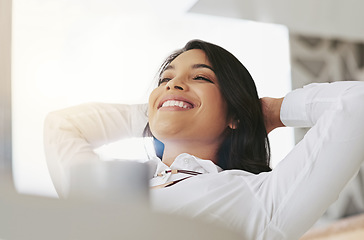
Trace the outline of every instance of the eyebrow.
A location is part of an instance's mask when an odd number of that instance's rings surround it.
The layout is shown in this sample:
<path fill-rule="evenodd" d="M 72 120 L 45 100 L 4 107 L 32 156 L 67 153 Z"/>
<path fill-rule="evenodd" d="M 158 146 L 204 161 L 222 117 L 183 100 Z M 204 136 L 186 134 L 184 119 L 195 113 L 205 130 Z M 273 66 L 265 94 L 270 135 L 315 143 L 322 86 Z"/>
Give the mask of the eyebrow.
<path fill-rule="evenodd" d="M 205 64 L 195 64 L 191 66 L 193 67 L 191 68 L 196 69 L 201 68 L 205 68 L 209 69 L 215 73 L 214 69 L 210 66 Z M 174 69 L 176 68 L 172 65 L 168 65 L 164 70 L 165 71 L 170 69 Z"/>
<path fill-rule="evenodd" d="M 191 67 L 194 69 L 201 68 L 207 68 L 214 72 L 215 72 L 213 68 L 211 66 L 204 64 L 195 64 Z"/>

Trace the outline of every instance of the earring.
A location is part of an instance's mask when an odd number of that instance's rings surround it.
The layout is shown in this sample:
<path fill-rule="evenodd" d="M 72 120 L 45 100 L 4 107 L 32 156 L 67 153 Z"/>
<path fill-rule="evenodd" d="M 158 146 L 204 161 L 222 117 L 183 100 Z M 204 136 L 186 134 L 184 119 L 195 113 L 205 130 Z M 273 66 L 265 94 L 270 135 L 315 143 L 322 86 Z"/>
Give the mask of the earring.
<path fill-rule="evenodd" d="M 229 125 L 229 128 L 233 130 L 237 129 L 238 126 L 240 122 L 240 120 L 236 120 L 232 121 Z"/>

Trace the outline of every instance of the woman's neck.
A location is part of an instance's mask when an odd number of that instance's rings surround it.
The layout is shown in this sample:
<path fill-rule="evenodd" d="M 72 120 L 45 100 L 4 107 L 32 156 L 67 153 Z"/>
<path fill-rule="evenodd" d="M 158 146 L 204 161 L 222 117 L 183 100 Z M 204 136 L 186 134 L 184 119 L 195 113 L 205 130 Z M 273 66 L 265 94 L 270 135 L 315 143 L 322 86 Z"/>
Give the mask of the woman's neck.
<path fill-rule="evenodd" d="M 220 146 L 215 143 L 209 144 L 203 143 L 205 144 L 201 144 L 194 142 L 180 143 L 182 142 L 175 143 L 167 142 L 169 143 L 165 143 L 165 146 L 163 155 L 162 162 L 169 166 L 174 162 L 177 156 L 183 153 L 187 153 L 193 155 L 202 159 L 210 160 L 214 162 L 216 165 L 217 161 L 217 154 L 218 146 Z"/>

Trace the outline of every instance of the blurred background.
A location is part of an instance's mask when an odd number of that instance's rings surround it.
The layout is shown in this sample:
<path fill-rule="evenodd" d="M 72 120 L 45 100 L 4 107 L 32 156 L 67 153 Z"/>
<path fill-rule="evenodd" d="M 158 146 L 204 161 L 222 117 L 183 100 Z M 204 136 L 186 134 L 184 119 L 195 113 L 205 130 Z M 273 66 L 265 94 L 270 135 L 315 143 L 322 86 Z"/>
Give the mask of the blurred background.
<path fill-rule="evenodd" d="M 12 172 L 15 186 L 20 193 L 57 197 L 49 175 L 43 151 L 43 121 L 48 112 L 86 102 L 135 103 L 145 103 L 155 84 L 155 75 L 164 58 L 191 39 L 200 39 L 220 45 L 234 54 L 249 70 L 256 82 L 260 97 L 268 96 L 281 97 L 291 90 L 313 82 L 326 82 L 364 79 L 364 17 L 362 13 L 364 2 L 357 0 L 294 0 L 157 0 L 151 1 L 143 0 L 0 0 L 0 40 L 1 112 L 0 169 Z M 283 158 L 308 129 L 279 129 L 270 134 L 273 167 Z M 102 147 L 99 152 L 118 158 L 139 159 L 144 157 L 143 141 L 137 138 Z M 363 176 L 359 175 L 354 182 L 355 187 L 349 190 L 343 203 L 354 206 L 354 210 L 345 209 L 345 213 L 362 211 L 364 203 Z M 343 215 L 342 209 L 333 215 Z"/>

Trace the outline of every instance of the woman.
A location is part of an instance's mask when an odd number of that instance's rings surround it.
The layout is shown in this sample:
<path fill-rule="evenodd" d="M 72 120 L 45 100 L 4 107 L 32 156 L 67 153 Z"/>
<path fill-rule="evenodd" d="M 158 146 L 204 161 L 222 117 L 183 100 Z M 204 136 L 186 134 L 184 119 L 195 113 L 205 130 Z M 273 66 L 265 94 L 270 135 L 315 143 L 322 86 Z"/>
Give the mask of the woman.
<path fill-rule="evenodd" d="M 242 64 L 231 54 L 218 46 L 201 41 L 191 41 L 181 50 L 171 55 L 161 67 L 159 85 L 150 96 L 148 108 L 149 123 L 145 130 L 165 144 L 162 159 L 156 158 L 150 159 L 157 169 L 151 181 L 151 200 L 153 208 L 160 211 L 185 215 L 219 223 L 239 232 L 246 239 L 298 239 L 322 215 L 325 210 L 337 197 L 340 191 L 357 171 L 364 159 L 364 108 L 360 106 L 364 99 L 364 84 L 360 82 L 344 82 L 312 85 L 291 92 L 284 99 L 258 98 L 253 80 Z M 59 111 L 48 115 L 45 130 L 45 148 L 50 172 L 57 191 L 62 195 L 66 193 L 65 180 L 70 167 L 79 163 L 98 159 L 92 148 L 124 137 L 141 136 L 147 120 L 145 116 L 146 105 L 133 105 L 89 104 Z M 295 127 L 312 127 L 303 140 L 271 171 L 269 167 L 269 146 L 266 133 L 283 125 Z"/>
<path fill-rule="evenodd" d="M 166 145 L 168 145 L 164 152 L 163 161 L 169 165 L 173 162 L 176 156 L 181 153 L 189 153 L 204 159 L 209 159 L 224 169 L 240 169 L 255 173 L 270 171 L 269 164 L 269 145 L 259 100 L 253 79 L 245 68 L 235 57 L 225 50 L 217 46 L 199 41 L 192 41 L 179 51 L 171 55 L 162 66 L 159 77 L 158 87 L 151 93 L 149 101 L 149 125 L 154 135 Z M 170 149 L 175 149 L 176 153 L 170 155 Z M 182 139 L 175 145 L 175 138 Z M 206 138 L 207 142 L 203 141 L 202 137 Z M 211 138 L 215 142 L 210 142 Z"/>

